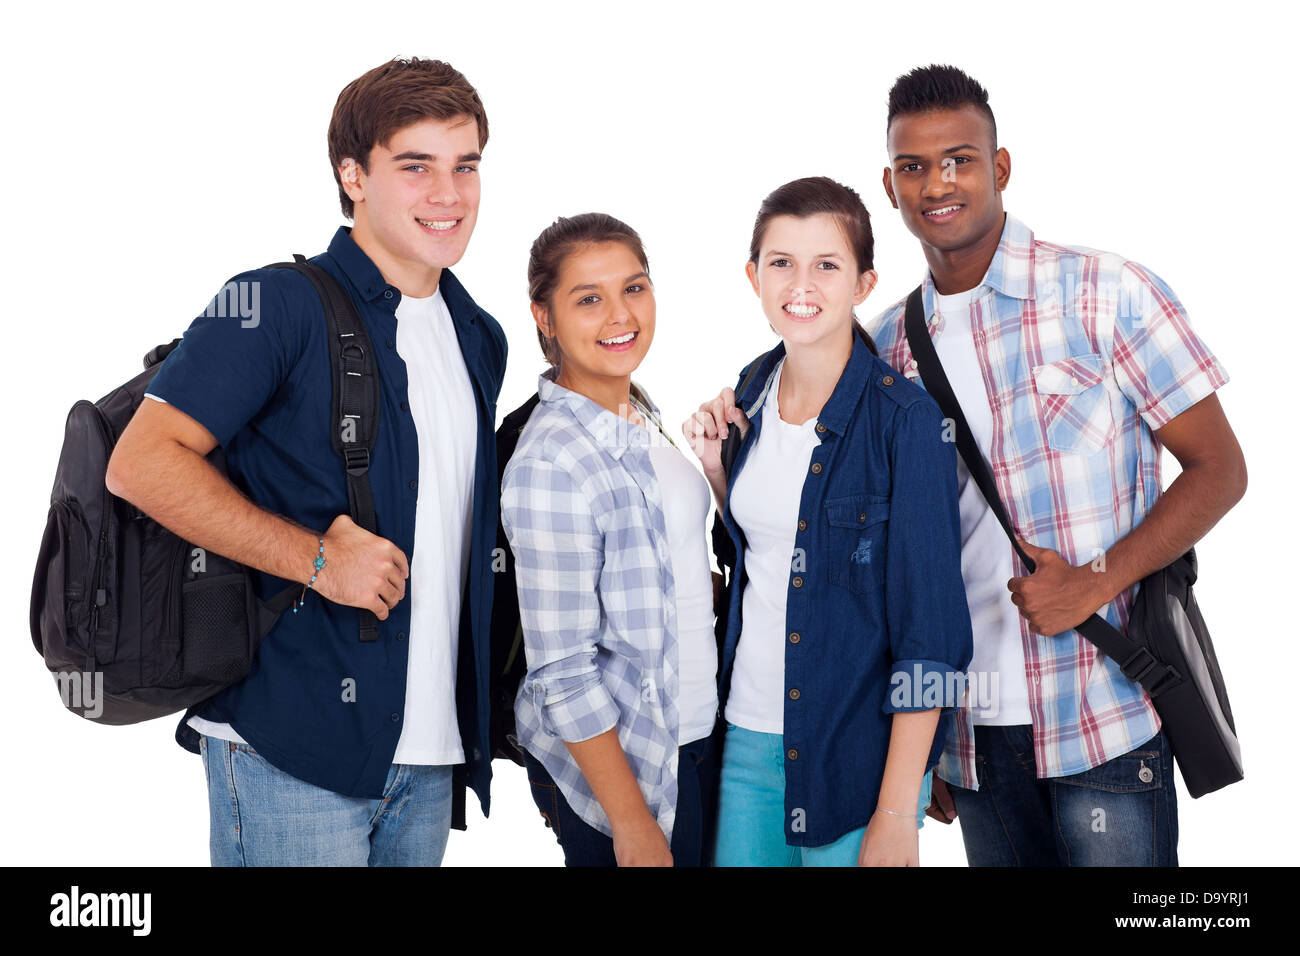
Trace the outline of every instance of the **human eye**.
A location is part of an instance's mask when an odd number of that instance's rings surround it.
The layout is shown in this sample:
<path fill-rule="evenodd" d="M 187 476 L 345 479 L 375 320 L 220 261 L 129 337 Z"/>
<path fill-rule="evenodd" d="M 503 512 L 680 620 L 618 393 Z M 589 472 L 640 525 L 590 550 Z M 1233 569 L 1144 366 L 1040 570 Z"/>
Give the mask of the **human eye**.
<path fill-rule="evenodd" d="M 825 267 L 824 271 L 838 270 L 839 266 L 834 262 L 827 260 L 823 260 L 817 264 L 819 268 Z"/>
<path fill-rule="evenodd" d="M 594 304 L 599 301 L 599 297 L 594 294 L 590 294 L 583 297 L 576 303 L 580 306 Z"/>
<path fill-rule="evenodd" d="M 464 164 L 456 167 L 456 172 L 468 174 L 476 173 L 479 168 L 475 165 Z"/>
<path fill-rule="evenodd" d="M 644 291 L 644 286 L 639 283 L 635 283 L 628 286 L 625 292 L 634 293 L 638 293 Z"/>
<path fill-rule="evenodd" d="M 772 260 L 768 265 L 775 268 L 785 268 L 790 265 L 789 259 L 781 257 Z"/>
<path fill-rule="evenodd" d="M 899 172 L 912 172 L 919 171 L 921 165 L 917 162 L 908 162 L 903 164 L 899 168 Z"/>

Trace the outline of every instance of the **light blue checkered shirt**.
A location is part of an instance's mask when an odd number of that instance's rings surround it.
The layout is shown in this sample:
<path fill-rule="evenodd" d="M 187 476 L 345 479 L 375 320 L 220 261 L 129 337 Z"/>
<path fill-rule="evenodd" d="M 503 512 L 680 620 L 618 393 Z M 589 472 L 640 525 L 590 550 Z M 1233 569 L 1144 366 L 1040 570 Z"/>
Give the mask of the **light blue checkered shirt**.
<path fill-rule="evenodd" d="M 519 743 L 549 771 L 569 805 L 585 822 L 611 836 L 610 823 L 564 743 L 588 740 L 614 727 L 644 797 L 667 839 L 671 839 L 677 798 L 678 692 L 675 595 L 660 487 L 649 456 L 650 433 L 554 382 L 554 369 L 539 376 L 539 402 L 502 477 L 501 519 L 514 555 L 527 671 L 516 698 L 515 711 Z M 658 421 L 658 410 L 651 402 L 648 410 Z"/>

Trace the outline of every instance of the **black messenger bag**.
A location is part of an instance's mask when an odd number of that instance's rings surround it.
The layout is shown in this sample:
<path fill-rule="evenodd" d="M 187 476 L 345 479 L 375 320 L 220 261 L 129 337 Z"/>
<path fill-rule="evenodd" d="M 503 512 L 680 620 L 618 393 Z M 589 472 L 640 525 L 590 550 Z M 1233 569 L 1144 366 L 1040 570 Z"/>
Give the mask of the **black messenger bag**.
<path fill-rule="evenodd" d="M 1174 562 L 1142 579 L 1129 618 L 1127 636 L 1095 613 L 1075 628 L 1080 634 L 1120 665 L 1125 676 L 1143 686 L 1154 704 L 1190 796 L 1196 798 L 1242 780 L 1243 774 L 1239 743 L 1223 679 L 1208 631 L 1191 589 L 1197 575 L 1195 552 L 1191 549 Z M 989 467 L 972 434 L 930 338 L 923 313 L 922 291 L 919 286 L 908 297 L 905 316 L 905 333 L 925 387 L 945 415 L 957 425 L 957 447 L 969 471 L 1027 569 L 1032 573 L 1036 565 L 1019 545 Z"/>

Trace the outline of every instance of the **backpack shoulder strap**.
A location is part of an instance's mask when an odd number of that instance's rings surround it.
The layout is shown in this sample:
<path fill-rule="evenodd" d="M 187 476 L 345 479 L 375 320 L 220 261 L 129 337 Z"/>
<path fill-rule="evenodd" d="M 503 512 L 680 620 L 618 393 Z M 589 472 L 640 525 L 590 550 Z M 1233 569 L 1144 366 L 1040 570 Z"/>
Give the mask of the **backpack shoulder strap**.
<path fill-rule="evenodd" d="M 308 279 L 319 294 L 327 323 L 333 388 L 330 434 L 333 448 L 345 463 L 351 517 L 361 528 L 379 534 L 373 496 L 368 473 L 379 424 L 380 402 L 378 371 L 370 339 L 353 302 L 331 274 L 296 253 L 293 262 L 276 263 L 267 267 L 292 269 Z M 367 643 L 378 640 L 378 622 L 372 612 L 360 608 L 360 640 Z"/>

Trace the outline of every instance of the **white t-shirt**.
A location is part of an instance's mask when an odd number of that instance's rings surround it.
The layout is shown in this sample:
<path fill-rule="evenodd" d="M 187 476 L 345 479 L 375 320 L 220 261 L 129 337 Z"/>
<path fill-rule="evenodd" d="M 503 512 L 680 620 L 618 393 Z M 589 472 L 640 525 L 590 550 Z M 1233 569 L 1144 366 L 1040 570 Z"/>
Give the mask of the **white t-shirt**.
<path fill-rule="evenodd" d="M 970 699 L 975 724 L 1012 725 L 1031 723 L 1019 613 L 1005 584 L 1013 575 L 1013 550 L 1002 528 L 959 455 L 958 462 L 959 507 L 962 541 L 962 572 L 973 630 L 974 650 L 968 673 L 971 683 Z M 936 294 L 936 308 L 943 316 L 943 328 L 934 340 L 937 353 L 976 442 L 986 459 L 990 457 L 993 428 L 992 412 L 974 344 L 970 318 L 974 289 L 947 296 Z"/>
<path fill-rule="evenodd" d="M 477 413 L 471 384 L 448 308 L 440 291 L 425 299 L 403 296 L 395 312 L 398 323 L 397 351 L 407 366 L 408 399 L 420 450 L 414 554 L 409 556 L 411 576 L 406 583 L 411 612 L 403 730 L 393 758 L 394 763 L 446 765 L 465 762 L 456 713 L 455 690 L 461 603 L 469 556 L 477 434 Z M 188 724 L 208 736 L 245 743 L 230 725 L 193 716 Z"/>
<path fill-rule="evenodd" d="M 817 415 L 798 425 L 782 421 L 777 402 L 783 359 L 779 365 L 763 406 L 760 435 L 731 491 L 730 508 L 746 539 L 745 564 L 748 580 L 742 597 L 743 626 L 737 647 L 726 711 L 726 720 L 751 731 L 783 734 L 787 595 L 792 571 L 799 505 L 813 450 L 821 443 L 815 431 Z"/>
<path fill-rule="evenodd" d="M 678 649 L 678 680 L 679 746 L 709 736 L 715 724 L 718 703 L 716 682 L 718 663 L 717 645 L 714 630 L 713 589 L 706 529 L 711 500 L 710 490 L 701 472 L 651 426 L 649 454 L 661 491 L 675 593 Z"/>

